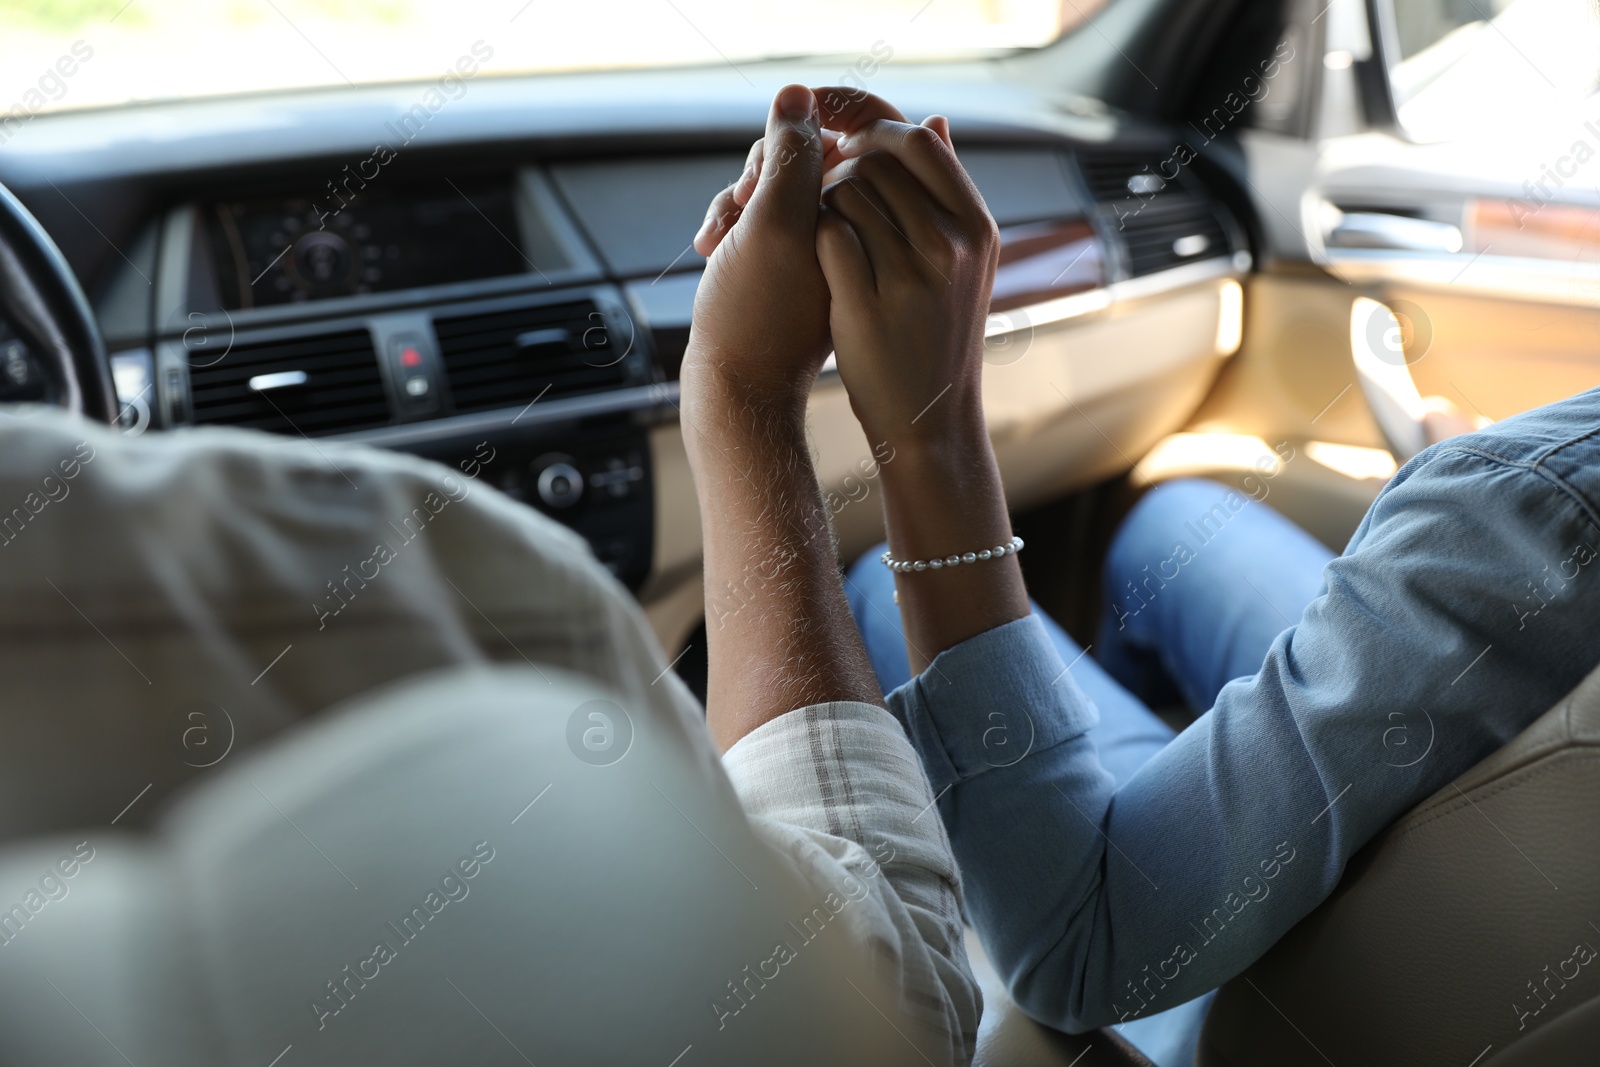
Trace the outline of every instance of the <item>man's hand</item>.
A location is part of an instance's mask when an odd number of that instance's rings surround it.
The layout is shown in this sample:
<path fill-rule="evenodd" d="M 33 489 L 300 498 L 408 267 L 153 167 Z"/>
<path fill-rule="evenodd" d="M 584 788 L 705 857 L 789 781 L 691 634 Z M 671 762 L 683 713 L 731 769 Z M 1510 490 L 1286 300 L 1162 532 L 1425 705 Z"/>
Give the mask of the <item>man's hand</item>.
<path fill-rule="evenodd" d="M 716 197 L 694 244 L 709 259 L 696 298 L 692 332 L 682 374 L 685 391 L 714 393 L 789 405 L 788 414 L 802 414 L 804 401 L 829 350 L 827 286 L 816 257 L 816 230 L 824 151 L 815 100 L 808 88 L 793 84 L 780 91 L 771 108 L 765 137 L 753 146 L 742 178 Z"/>
<path fill-rule="evenodd" d="M 812 93 L 800 85 L 782 89 L 770 114 L 766 136 L 752 151 L 746 175 L 717 198 L 695 244 L 709 259 L 696 301 L 693 329 L 682 375 L 684 439 L 695 478 L 703 533 L 709 664 L 707 711 L 712 736 L 724 750 L 758 726 L 793 709 L 830 701 L 877 701 L 881 696 L 843 594 L 836 555 L 805 437 L 805 402 L 829 349 L 828 290 L 816 257 L 816 235 L 825 149 Z"/>
<path fill-rule="evenodd" d="M 834 152 L 841 161 L 825 175 L 824 212 L 818 230 L 818 252 L 832 296 L 830 323 L 841 375 L 870 440 L 911 445 L 981 428 L 981 375 L 984 331 L 999 248 L 998 230 L 983 201 L 952 150 L 946 120 L 936 117 L 921 126 L 908 124 L 897 110 L 877 97 L 841 89 L 820 88 L 825 123 L 841 135 Z"/>

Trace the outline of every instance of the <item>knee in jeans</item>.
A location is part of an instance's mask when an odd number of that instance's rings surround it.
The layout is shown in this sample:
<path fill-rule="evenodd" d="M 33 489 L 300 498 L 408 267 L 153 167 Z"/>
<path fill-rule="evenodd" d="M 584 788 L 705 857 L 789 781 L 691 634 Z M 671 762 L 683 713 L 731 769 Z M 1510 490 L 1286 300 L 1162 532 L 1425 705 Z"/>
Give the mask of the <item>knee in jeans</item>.
<path fill-rule="evenodd" d="M 1229 486 L 1203 479 L 1180 479 L 1160 484 L 1147 492 L 1120 525 L 1108 552 L 1103 572 L 1104 588 L 1108 616 L 1115 619 L 1119 629 L 1126 627 L 1128 619 L 1143 610 L 1176 576 L 1193 553 L 1193 525 L 1232 490 Z"/>

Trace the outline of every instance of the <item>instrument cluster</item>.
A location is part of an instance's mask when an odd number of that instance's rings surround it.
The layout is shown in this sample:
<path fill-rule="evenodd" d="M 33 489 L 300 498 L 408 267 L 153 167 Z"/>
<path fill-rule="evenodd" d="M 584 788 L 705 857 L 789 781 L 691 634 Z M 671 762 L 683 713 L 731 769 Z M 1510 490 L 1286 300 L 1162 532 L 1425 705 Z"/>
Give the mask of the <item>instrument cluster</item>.
<path fill-rule="evenodd" d="M 462 184 L 448 180 L 364 188 L 346 195 L 331 189 L 318 196 L 296 195 L 216 202 L 207 211 L 210 244 L 224 307 L 240 310 L 518 274 L 534 269 L 521 250 L 511 180 Z"/>

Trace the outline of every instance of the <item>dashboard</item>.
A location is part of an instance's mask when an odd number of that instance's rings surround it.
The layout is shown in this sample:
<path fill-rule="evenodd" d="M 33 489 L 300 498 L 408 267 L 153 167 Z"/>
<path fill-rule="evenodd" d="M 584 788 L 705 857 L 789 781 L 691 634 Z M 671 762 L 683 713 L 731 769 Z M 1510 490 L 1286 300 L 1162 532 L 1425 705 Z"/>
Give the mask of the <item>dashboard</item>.
<path fill-rule="evenodd" d="M 125 426 L 134 433 L 218 425 L 373 444 L 456 463 L 493 453 L 491 482 L 581 532 L 616 575 L 648 598 L 698 569 L 698 530 L 682 456 L 676 385 L 703 261 L 689 245 L 710 199 L 739 174 L 763 106 L 730 99 L 725 77 L 705 74 L 487 80 L 428 128 L 432 143 L 385 154 L 370 134 L 406 100 L 401 86 L 57 115 L 0 150 L 0 177 L 30 204 L 86 278 L 109 346 Z M 1035 496 L 1062 488 L 1059 430 L 1093 410 L 1132 428 L 1124 453 L 1192 407 L 1216 371 L 1220 285 L 1249 269 L 1249 240 L 1225 181 L 1194 168 L 1163 176 L 1166 135 L 1081 108 L 1079 114 L 1012 87 L 957 84 L 969 67 L 876 87 L 917 109 L 951 114 L 961 156 L 1003 231 L 986 382 L 1009 492 Z M 826 372 L 813 411 L 824 422 L 846 410 L 837 380 Z M 849 515 L 845 548 L 871 535 L 866 507 Z M 0 398 L 29 384 L 7 379 L 7 341 L 0 337 Z M 817 432 L 820 450 L 858 448 L 851 435 Z M 817 72 L 781 71 L 790 80 L 826 81 Z M 1180 352 L 1163 348 L 1173 330 L 1185 332 Z M 1099 458 L 1074 476 L 1103 474 Z"/>

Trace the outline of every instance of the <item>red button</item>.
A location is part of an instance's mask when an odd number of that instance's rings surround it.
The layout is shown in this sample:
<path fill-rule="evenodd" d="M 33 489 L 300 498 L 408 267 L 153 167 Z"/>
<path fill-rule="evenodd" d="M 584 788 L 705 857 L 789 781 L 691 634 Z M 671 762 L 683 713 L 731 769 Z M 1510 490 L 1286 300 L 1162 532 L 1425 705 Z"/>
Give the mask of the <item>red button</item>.
<path fill-rule="evenodd" d="M 402 349 L 401 356 L 402 364 L 407 367 L 419 366 L 422 361 L 420 353 L 415 347 L 408 346 Z"/>

